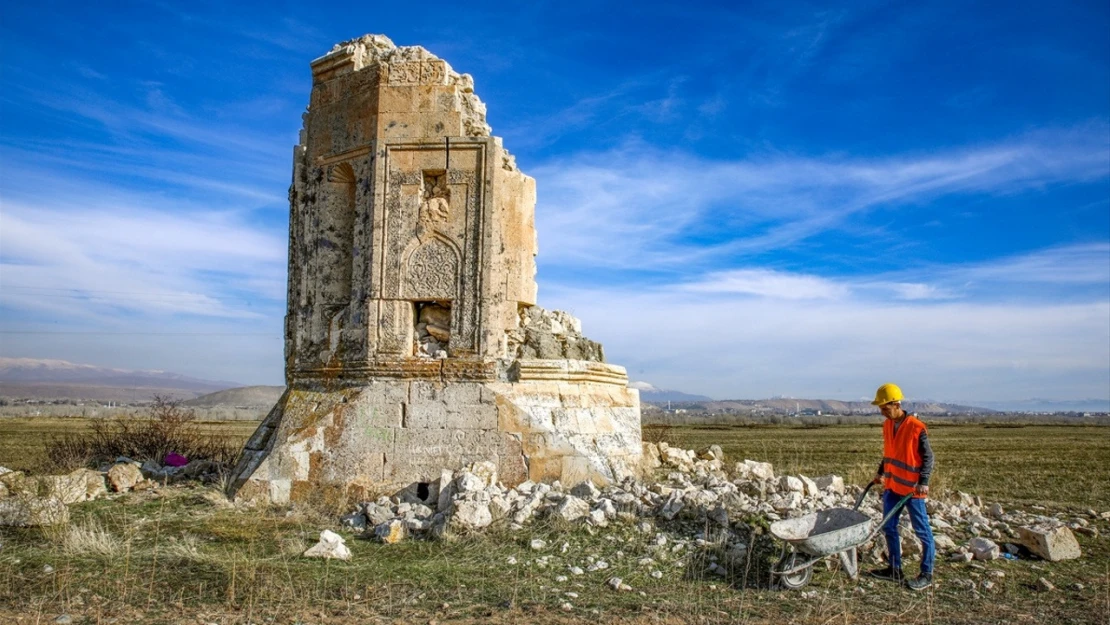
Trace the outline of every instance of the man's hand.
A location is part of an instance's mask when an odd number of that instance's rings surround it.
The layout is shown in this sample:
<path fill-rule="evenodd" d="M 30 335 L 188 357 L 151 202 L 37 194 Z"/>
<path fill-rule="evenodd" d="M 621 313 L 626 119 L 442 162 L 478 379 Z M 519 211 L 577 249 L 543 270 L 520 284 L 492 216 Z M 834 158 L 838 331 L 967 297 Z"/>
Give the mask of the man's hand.
<path fill-rule="evenodd" d="M 928 485 L 924 485 L 918 484 L 915 488 L 916 494 L 923 495 L 928 495 L 929 487 Z"/>
<path fill-rule="evenodd" d="M 882 483 L 883 476 L 881 475 L 876 475 L 872 481 L 870 482 L 873 484 L 878 485 Z"/>

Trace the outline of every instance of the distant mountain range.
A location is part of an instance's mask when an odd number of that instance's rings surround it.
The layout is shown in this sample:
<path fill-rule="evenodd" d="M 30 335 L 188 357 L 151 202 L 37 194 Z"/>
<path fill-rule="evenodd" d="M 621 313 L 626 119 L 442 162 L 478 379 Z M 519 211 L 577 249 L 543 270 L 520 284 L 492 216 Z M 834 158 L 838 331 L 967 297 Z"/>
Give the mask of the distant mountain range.
<path fill-rule="evenodd" d="M 0 395 L 11 398 L 105 400 L 124 401 L 148 401 L 155 393 L 181 399 L 186 399 L 237 386 L 234 382 L 205 380 L 159 370 L 129 370 L 74 363 L 62 360 L 0 357 Z"/>
<path fill-rule="evenodd" d="M 641 401 L 653 403 L 682 402 L 712 401 L 712 398 L 701 395 L 690 394 L 674 390 L 660 389 L 646 382 L 638 381 L 632 381 L 627 385 L 631 388 L 639 390 Z"/>

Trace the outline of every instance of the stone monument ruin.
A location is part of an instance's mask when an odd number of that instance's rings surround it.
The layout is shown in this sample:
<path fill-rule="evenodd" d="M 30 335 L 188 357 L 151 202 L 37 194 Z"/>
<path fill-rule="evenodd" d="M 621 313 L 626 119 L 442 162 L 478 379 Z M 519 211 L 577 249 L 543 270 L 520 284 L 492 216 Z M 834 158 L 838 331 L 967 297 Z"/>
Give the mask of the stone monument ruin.
<path fill-rule="evenodd" d="M 285 321 L 286 392 L 244 447 L 229 489 L 235 497 L 280 503 L 306 500 L 327 492 L 354 499 L 412 486 L 424 497 L 445 471 L 480 461 L 494 462 L 501 480 L 510 486 L 525 480 L 604 483 L 637 473 L 641 457 L 639 392 L 628 388 L 625 369 L 604 362 L 602 346 L 583 337 L 576 318 L 536 307 L 534 206 L 536 181 L 522 173 L 485 121 L 485 106 L 474 93 L 472 79 L 420 47 L 397 47 L 385 36 L 369 35 L 340 44 L 311 63 L 314 87 L 294 157 L 290 204 L 288 306 Z"/>

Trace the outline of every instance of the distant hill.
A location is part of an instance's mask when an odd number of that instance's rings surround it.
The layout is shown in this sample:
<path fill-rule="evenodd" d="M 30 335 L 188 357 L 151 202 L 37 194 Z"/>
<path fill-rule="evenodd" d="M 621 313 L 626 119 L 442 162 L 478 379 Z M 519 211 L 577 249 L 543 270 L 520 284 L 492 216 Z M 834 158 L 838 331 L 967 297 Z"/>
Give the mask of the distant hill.
<path fill-rule="evenodd" d="M 184 406 L 196 408 L 214 408 L 225 407 L 258 408 L 268 409 L 274 406 L 285 390 L 285 386 L 249 386 L 247 387 L 233 388 L 212 393 L 183 402 Z"/>
<path fill-rule="evenodd" d="M 190 398 L 239 385 L 231 382 L 203 380 L 161 370 L 129 370 L 74 363 L 62 360 L 0 357 L 0 395 L 12 398 L 39 399 L 72 399 L 130 401 L 146 401 L 156 394 L 182 399 Z"/>
<path fill-rule="evenodd" d="M 1055 413 L 1059 412 L 1100 413 L 1110 412 L 1110 399 L 1055 400 L 1034 398 L 1025 400 L 1009 401 L 998 401 L 982 402 L 984 406 L 1001 411 L 1021 413 Z"/>
<path fill-rule="evenodd" d="M 864 401 L 851 402 L 835 400 L 818 400 L 783 398 L 774 399 L 705 401 L 672 403 L 672 408 L 685 408 L 713 413 L 784 415 L 799 413 L 806 414 L 815 414 L 819 411 L 823 414 L 856 415 L 878 415 L 877 409 L 868 402 Z M 936 402 L 905 402 L 904 406 L 907 410 L 924 415 L 935 415 L 986 414 L 997 412 L 986 408 Z"/>
<path fill-rule="evenodd" d="M 668 402 L 680 402 L 713 401 L 710 397 L 700 395 L 690 394 L 674 390 L 660 389 L 646 382 L 636 381 L 628 383 L 629 387 L 639 390 L 641 401 L 651 403 L 660 404 L 665 404 Z"/>

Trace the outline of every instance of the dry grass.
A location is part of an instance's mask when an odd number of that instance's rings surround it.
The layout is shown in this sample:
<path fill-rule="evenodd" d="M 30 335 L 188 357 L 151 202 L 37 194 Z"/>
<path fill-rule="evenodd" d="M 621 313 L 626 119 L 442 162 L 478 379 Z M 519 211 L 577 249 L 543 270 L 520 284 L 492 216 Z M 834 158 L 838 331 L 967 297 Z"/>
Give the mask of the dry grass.
<path fill-rule="evenodd" d="M 311 510 L 227 506 L 213 489 L 175 487 L 72 506 L 73 526 L 65 531 L 0 527 L 0 623 L 48 622 L 65 612 L 77 622 L 218 623 L 223 625 L 255 623 L 456 623 L 475 625 L 598 623 L 648 625 L 755 623 L 1107 623 L 1110 618 L 1110 540 L 1079 536 L 1085 559 L 1053 564 L 1026 560 L 985 563 L 983 570 L 941 561 L 938 585 L 921 595 L 880 582 L 850 580 L 842 572 L 819 565 L 806 595 L 767 589 L 765 561 L 722 578 L 705 571 L 714 549 L 672 549 L 675 538 L 693 539 L 703 526 L 660 526 L 672 536 L 665 548 L 654 547 L 651 535 L 621 524 L 601 533 L 542 522 L 519 533 L 497 528 L 485 535 L 444 542 L 409 541 L 389 546 L 345 534 L 355 557 L 349 562 L 309 560 L 299 556 L 325 528 L 342 532 L 335 519 Z M 674 428 L 675 443 L 686 445 L 705 440 L 723 445 L 731 460 L 746 457 L 771 460 L 780 472 L 827 473 L 871 472 L 875 429 L 849 427 L 811 430 L 776 429 L 713 430 Z M 1032 463 L 1044 462 L 1050 471 L 1071 469 L 1068 484 L 1084 483 L 1078 466 L 1055 456 L 1087 458 L 1086 471 L 1104 471 L 1107 430 L 990 430 L 934 428 L 935 445 L 949 479 L 960 484 L 994 474 L 996 481 L 982 486 L 1007 493 L 1010 469 L 981 473 L 969 464 L 974 449 L 1023 449 Z M 1075 508 L 1092 495 L 1048 484 L 1045 496 Z M 567 565 L 586 566 L 590 556 L 610 562 L 610 569 L 578 576 L 568 574 Z M 994 580 L 996 589 L 973 594 L 956 582 Z M 1038 576 L 1050 579 L 1060 589 L 1048 595 L 1031 590 Z M 604 582 L 615 575 L 636 589 L 629 593 L 612 592 Z M 537 537 L 547 540 L 547 549 L 533 552 L 528 541 Z M 103 543 L 114 545 L 110 556 L 89 546 Z M 655 559 L 651 567 L 636 564 L 644 556 Z M 1099 522 L 1102 535 L 1110 534 L 1110 524 Z M 994 569 L 1005 572 L 1002 579 L 987 576 Z M 650 576 L 652 569 L 665 573 L 661 580 Z"/>
<path fill-rule="evenodd" d="M 70 525 L 61 530 L 60 541 L 64 553 L 71 556 L 80 555 L 93 555 L 107 557 L 117 556 L 123 551 L 124 543 L 119 537 L 105 529 L 97 519 L 91 518 L 79 523 Z"/>

